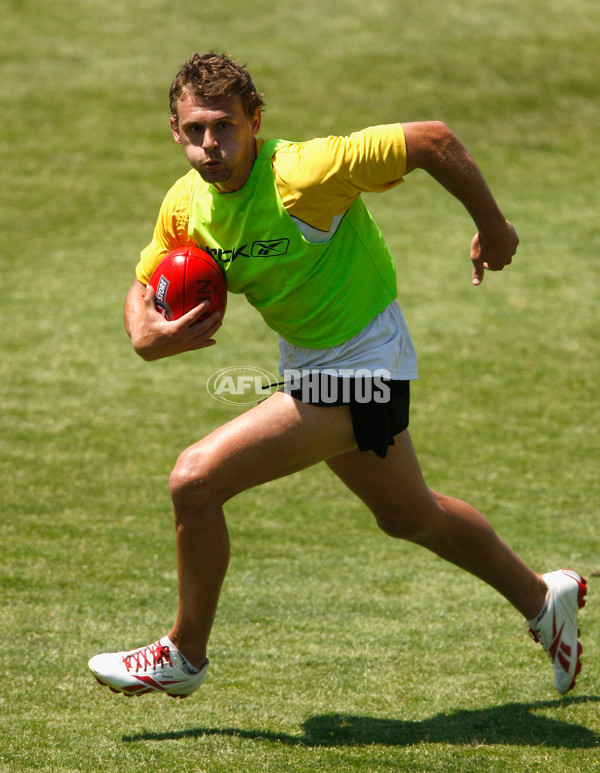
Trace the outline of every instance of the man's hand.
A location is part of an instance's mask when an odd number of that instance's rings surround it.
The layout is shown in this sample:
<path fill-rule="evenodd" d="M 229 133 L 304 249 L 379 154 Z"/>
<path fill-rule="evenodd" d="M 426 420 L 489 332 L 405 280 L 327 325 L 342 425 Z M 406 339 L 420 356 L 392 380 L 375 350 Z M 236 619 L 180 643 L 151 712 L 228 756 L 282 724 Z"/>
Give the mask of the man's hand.
<path fill-rule="evenodd" d="M 500 271 L 512 262 L 512 257 L 516 252 L 519 241 L 515 228 L 509 221 L 505 221 L 505 230 L 489 234 L 478 233 L 474 237 L 471 244 L 470 256 L 473 266 L 472 279 L 473 285 L 480 285 L 483 280 L 485 270 Z"/>
<path fill-rule="evenodd" d="M 215 312 L 204 319 L 200 319 L 207 311 L 209 307 L 207 302 L 203 302 L 177 320 L 168 321 L 156 310 L 154 289 L 149 285 L 145 288 L 142 284 L 136 281 L 129 291 L 125 305 L 125 322 L 127 331 L 131 337 L 135 351 L 144 359 L 149 361 L 163 358 L 184 352 L 206 348 L 217 343 L 212 337 L 222 324 L 222 316 L 220 312 Z"/>

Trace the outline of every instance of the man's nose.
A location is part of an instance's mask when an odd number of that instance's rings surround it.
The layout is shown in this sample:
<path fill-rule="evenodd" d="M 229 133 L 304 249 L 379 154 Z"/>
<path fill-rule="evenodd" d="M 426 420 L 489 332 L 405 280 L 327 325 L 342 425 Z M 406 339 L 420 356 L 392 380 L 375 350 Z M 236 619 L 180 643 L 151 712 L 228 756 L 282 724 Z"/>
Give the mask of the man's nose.
<path fill-rule="evenodd" d="M 217 140 L 208 127 L 204 132 L 203 141 L 202 145 L 204 149 L 214 149 L 217 145 Z"/>

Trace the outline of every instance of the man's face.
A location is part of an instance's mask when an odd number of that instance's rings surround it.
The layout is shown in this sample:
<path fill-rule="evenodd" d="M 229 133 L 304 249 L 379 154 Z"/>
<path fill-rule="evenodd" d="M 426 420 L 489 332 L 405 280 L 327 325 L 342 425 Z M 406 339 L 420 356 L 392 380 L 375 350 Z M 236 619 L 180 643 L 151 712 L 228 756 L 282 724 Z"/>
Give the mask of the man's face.
<path fill-rule="evenodd" d="M 219 192 L 227 193 L 239 190 L 247 181 L 255 161 L 255 136 L 260 128 L 261 114 L 259 109 L 251 119 L 245 114 L 240 96 L 236 94 L 214 102 L 206 102 L 188 96 L 179 100 L 177 104 L 177 120 L 171 119 L 172 132 L 176 142 L 182 145 L 186 156 L 191 166 L 196 169 L 204 180 L 214 185 Z"/>

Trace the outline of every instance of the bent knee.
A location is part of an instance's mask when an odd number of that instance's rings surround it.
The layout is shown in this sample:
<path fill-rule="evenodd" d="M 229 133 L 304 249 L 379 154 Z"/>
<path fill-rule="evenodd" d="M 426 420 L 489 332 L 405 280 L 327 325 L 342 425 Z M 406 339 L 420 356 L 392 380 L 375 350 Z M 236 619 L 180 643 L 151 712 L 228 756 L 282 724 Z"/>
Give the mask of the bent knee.
<path fill-rule="evenodd" d="M 193 505 L 195 509 L 214 503 L 218 503 L 217 488 L 215 470 L 211 464 L 209 455 L 198 446 L 192 446 L 181 453 L 169 477 L 170 492 L 175 506 Z"/>
<path fill-rule="evenodd" d="M 387 535 L 397 539 L 401 539 L 413 542 L 421 542 L 424 534 L 422 527 L 416 521 L 411 518 L 403 518 L 387 516 L 376 516 L 376 522 L 379 528 Z"/>
<path fill-rule="evenodd" d="M 374 513 L 378 527 L 386 534 L 392 537 L 405 540 L 419 544 L 426 544 L 429 538 L 439 526 L 440 518 L 440 509 L 436 501 L 432 501 L 411 508 L 400 505 L 387 508 Z"/>

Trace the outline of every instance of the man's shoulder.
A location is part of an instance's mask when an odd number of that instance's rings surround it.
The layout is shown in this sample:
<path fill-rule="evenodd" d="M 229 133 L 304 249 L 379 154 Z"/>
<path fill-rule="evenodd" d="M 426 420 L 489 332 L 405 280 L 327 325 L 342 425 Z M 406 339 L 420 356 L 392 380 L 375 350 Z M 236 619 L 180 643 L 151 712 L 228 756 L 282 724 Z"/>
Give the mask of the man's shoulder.
<path fill-rule="evenodd" d="M 167 191 L 164 197 L 161 208 L 163 214 L 183 211 L 187 211 L 198 174 L 195 169 L 191 169 L 187 173 L 176 180 Z"/>
<path fill-rule="evenodd" d="M 189 171 L 174 182 L 168 192 L 168 194 L 179 195 L 191 195 L 194 185 L 198 175 L 197 171 L 194 169 L 190 169 Z"/>
<path fill-rule="evenodd" d="M 300 141 L 285 141 L 276 149 L 273 159 L 274 164 L 282 169 L 293 169 L 299 164 L 305 172 L 340 171 L 345 168 L 360 163 L 378 163 L 392 150 L 397 149 L 395 154 L 404 156 L 404 136 L 401 124 L 373 126 L 345 135 L 331 135 L 312 138 Z"/>

